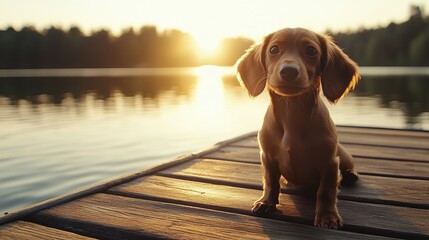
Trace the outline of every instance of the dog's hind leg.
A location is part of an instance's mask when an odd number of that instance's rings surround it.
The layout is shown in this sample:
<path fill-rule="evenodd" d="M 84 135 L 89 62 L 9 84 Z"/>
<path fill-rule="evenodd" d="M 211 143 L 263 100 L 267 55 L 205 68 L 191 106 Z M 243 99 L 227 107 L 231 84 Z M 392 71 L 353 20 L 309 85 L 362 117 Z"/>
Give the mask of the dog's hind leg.
<path fill-rule="evenodd" d="M 359 175 L 354 166 L 354 161 L 352 155 L 340 144 L 339 145 L 338 143 L 337 154 L 340 159 L 340 165 L 339 167 L 341 172 L 342 178 L 342 184 L 350 184 L 355 182 L 359 179 Z"/>

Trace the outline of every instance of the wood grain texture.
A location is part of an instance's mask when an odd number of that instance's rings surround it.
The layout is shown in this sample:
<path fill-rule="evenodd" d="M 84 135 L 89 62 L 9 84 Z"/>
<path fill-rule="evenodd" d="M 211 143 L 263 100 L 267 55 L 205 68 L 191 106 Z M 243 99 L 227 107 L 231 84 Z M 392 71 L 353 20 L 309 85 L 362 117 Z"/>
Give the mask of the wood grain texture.
<path fill-rule="evenodd" d="M 316 236 L 321 239 L 333 239 L 337 238 L 354 239 L 376 239 L 376 237 L 338 231 L 331 231 L 297 224 L 278 221 L 239 214 L 228 213 L 174 204 L 158 202 L 105 194 L 97 194 L 67 204 L 38 213 L 31 217 L 32 220 L 57 227 L 76 229 L 98 238 L 119 239 L 135 239 L 158 238 L 183 239 L 267 239 L 287 237 L 293 239 L 305 239 L 311 236 Z M 192 189 L 188 194 L 199 194 Z"/>
<path fill-rule="evenodd" d="M 0 239 L 5 240 L 27 239 L 30 240 L 37 239 L 41 240 L 44 239 L 48 240 L 55 239 L 63 240 L 76 239 L 94 239 L 87 237 L 83 236 L 73 233 L 60 230 L 53 228 L 47 227 L 33 223 L 22 221 L 17 221 L 12 223 L 11 223 L 0 226 Z"/>
<path fill-rule="evenodd" d="M 345 146 L 352 154 L 356 158 L 367 158 L 377 160 L 394 160 L 408 162 L 414 162 L 429 163 L 429 150 L 398 149 L 381 147 L 371 147 L 356 145 L 351 146 L 345 144 Z M 259 163 L 259 149 L 256 147 L 242 147 L 232 143 L 232 146 L 229 146 L 219 149 L 219 151 L 213 152 L 202 156 L 208 158 L 214 158 L 235 161 L 246 162 Z M 248 140 L 242 140 L 244 141 L 236 142 L 239 143 Z"/>
<path fill-rule="evenodd" d="M 378 146 L 384 146 L 388 147 L 406 149 L 408 148 L 413 149 L 417 149 L 428 150 L 429 146 L 427 140 L 429 136 L 421 137 L 415 138 L 417 137 L 405 137 L 393 135 L 394 136 L 384 135 L 371 134 L 361 133 L 352 133 L 354 134 L 347 133 L 343 133 L 339 132 L 339 142 L 346 144 L 348 143 L 353 144 L 362 144 Z"/>
<path fill-rule="evenodd" d="M 416 131 L 398 130 L 384 129 L 372 128 L 350 127 L 337 126 L 337 130 L 340 142 L 347 144 L 352 144 L 380 146 L 405 149 L 420 150 L 429 150 L 429 131 Z M 256 134 L 248 136 L 251 141 L 244 140 L 233 144 L 239 146 L 244 146 L 253 147 L 257 146 Z"/>
<path fill-rule="evenodd" d="M 421 130 L 396 129 L 390 128 L 367 127 L 359 126 L 349 126 L 337 125 L 336 127 L 338 132 L 341 134 L 344 133 L 354 133 L 363 134 L 384 136 L 388 137 L 393 136 L 404 137 L 425 138 L 429 136 L 429 131 Z"/>
<path fill-rule="evenodd" d="M 429 150 L 429 142 L 427 141 L 429 138 L 429 131 L 416 131 L 387 129 L 379 128 L 355 127 L 349 127 L 337 126 L 337 130 L 339 137 L 340 141 L 344 142 L 357 143 L 362 143 L 376 145 L 398 147 L 402 148 L 423 149 Z"/>
<path fill-rule="evenodd" d="M 398 178 L 371 176 L 366 176 L 362 175 L 360 180 L 352 187 L 343 187 L 340 193 L 340 198 L 355 199 L 360 199 L 360 201 L 385 202 L 390 204 L 399 205 L 411 206 L 423 208 L 429 208 L 429 204 L 427 200 L 429 197 L 429 181 L 419 180 Z M 178 176 L 197 177 L 215 182 L 221 182 L 228 185 L 245 187 L 258 189 L 262 188 L 261 174 L 260 165 L 237 162 L 222 161 L 210 159 L 196 159 L 184 164 L 162 171 L 161 174 L 170 174 L 170 176 Z"/>
<path fill-rule="evenodd" d="M 356 157 L 354 158 L 356 169 L 362 174 L 377 175 L 384 176 L 388 176 L 405 178 L 416 179 L 429 180 L 429 163 L 398 161 L 383 160 L 367 158 L 362 158 Z"/>
<path fill-rule="evenodd" d="M 353 156 L 360 157 L 387 159 L 407 161 L 420 161 L 429 163 L 429 150 L 421 149 L 409 149 L 390 147 L 386 147 L 372 146 L 353 144 L 346 144 L 345 142 L 344 146 Z"/>
<path fill-rule="evenodd" d="M 175 179 L 158 176 L 151 176 L 151 177 L 139 179 L 129 183 L 111 189 L 109 192 L 129 196 L 161 200 L 231 212 L 235 212 L 245 214 L 251 214 L 250 209 L 252 203 L 260 197 L 261 191 L 252 189 L 248 189 L 207 183 L 201 183 L 179 179 Z M 340 200 L 338 206 L 345 223 L 345 230 L 357 231 L 374 234 L 384 234 L 391 237 L 398 236 L 404 236 L 410 234 L 415 237 L 429 236 L 429 227 L 427 219 L 428 210 L 417 209 L 402 207 L 362 203 Z M 278 205 L 279 212 L 269 217 L 272 218 L 287 221 L 292 221 L 312 225 L 315 202 L 313 198 L 295 195 L 281 194 L 280 201 L 280 205 Z"/>
<path fill-rule="evenodd" d="M 364 173 L 375 175 L 387 175 L 420 179 L 429 179 L 429 162 L 401 161 L 378 159 L 370 158 L 354 157 L 357 170 Z M 260 163 L 259 154 L 259 150 L 255 148 L 237 147 L 224 147 L 218 151 L 205 155 L 202 157 L 215 159 L 259 164 Z"/>
<path fill-rule="evenodd" d="M 407 161 L 416 161 L 429 162 L 429 149 L 412 149 L 392 147 L 387 147 L 368 145 L 361 144 L 357 144 L 343 143 L 343 145 L 352 155 L 356 157 L 360 157 L 384 159 L 389 159 Z M 258 148 L 258 144 L 256 138 L 251 137 L 234 143 L 229 146 L 235 147 Z"/>

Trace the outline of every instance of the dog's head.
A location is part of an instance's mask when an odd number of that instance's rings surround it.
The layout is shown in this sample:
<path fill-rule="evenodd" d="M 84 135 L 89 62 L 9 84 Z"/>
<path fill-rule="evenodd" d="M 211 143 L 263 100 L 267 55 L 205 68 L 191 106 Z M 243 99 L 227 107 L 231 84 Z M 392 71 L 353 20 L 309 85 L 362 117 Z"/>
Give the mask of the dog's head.
<path fill-rule="evenodd" d="M 245 86 L 251 96 L 257 96 L 262 92 L 266 85 L 271 90 L 282 96 L 297 96 L 311 89 L 319 89 L 321 84 L 324 94 L 329 101 L 335 103 L 348 93 L 356 84 L 359 79 L 358 69 L 356 63 L 351 60 L 338 46 L 334 44 L 330 37 L 320 35 L 308 30 L 298 28 L 294 29 L 286 28 L 270 34 L 264 38 L 261 42 L 252 46 L 236 63 L 239 81 Z"/>

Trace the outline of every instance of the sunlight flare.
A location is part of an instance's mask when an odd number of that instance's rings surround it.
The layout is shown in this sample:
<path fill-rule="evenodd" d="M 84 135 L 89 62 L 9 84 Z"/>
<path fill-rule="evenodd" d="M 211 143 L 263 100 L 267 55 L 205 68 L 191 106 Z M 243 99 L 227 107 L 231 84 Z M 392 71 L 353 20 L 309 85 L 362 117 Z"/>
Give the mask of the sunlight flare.
<path fill-rule="evenodd" d="M 195 69 L 195 73 L 198 77 L 198 85 L 196 89 L 196 101 L 195 101 L 198 112 L 206 117 L 212 117 L 217 115 L 221 112 L 224 105 L 224 88 L 222 78 L 224 72 L 221 67 L 213 66 L 202 66 Z"/>
<path fill-rule="evenodd" d="M 195 35 L 195 38 L 197 43 L 197 47 L 200 53 L 204 55 L 204 57 L 212 57 L 216 55 L 216 54 L 219 50 L 220 46 L 220 41 L 222 40 L 213 37 L 211 36 L 206 36 L 199 34 L 200 35 Z"/>

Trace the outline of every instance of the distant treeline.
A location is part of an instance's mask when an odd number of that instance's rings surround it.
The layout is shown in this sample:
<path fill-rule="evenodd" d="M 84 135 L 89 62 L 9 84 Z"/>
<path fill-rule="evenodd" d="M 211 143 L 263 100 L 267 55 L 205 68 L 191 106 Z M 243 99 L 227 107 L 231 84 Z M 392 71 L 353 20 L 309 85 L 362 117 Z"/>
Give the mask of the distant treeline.
<path fill-rule="evenodd" d="M 356 61 L 361 65 L 370 66 L 370 65 L 381 66 L 429 66 L 429 17 L 424 15 L 420 7 L 412 5 L 409 19 L 405 22 L 400 24 L 390 23 L 387 27 L 368 30 L 363 30 L 353 33 L 341 33 L 333 35 L 337 43 Z"/>
<path fill-rule="evenodd" d="M 145 26 L 136 32 L 131 28 L 125 31 L 119 36 L 114 36 L 107 30 L 99 30 L 85 36 L 78 27 L 72 27 L 67 31 L 53 27 L 40 32 L 31 27 L 25 27 L 18 31 L 11 27 L 0 31 L 0 68 L 4 69 L 23 68 L 75 68 L 126 67 L 174 67 L 193 66 L 205 64 L 232 65 L 254 41 L 250 39 L 242 38 L 232 38 L 223 40 L 216 55 L 209 57 L 201 55 L 196 46 L 195 40 L 191 35 L 173 29 L 160 32 L 155 26 Z M 362 30 L 352 33 L 340 33 L 332 34 L 338 44 L 356 61 L 361 65 L 409 65 L 418 66 L 429 65 L 429 18 L 423 14 L 419 7 L 413 5 L 409 20 L 400 24 L 391 23 L 387 27 L 368 30 Z"/>

